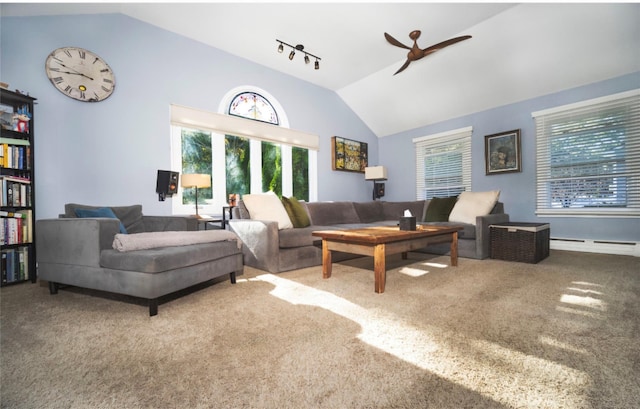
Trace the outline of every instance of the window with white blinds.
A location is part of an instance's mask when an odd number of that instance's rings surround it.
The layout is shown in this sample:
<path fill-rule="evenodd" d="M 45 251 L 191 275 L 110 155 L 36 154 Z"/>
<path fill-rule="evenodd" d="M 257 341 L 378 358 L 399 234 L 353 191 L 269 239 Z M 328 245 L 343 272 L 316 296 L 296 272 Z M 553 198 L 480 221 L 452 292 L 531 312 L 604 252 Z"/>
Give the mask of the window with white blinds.
<path fill-rule="evenodd" d="M 471 191 L 471 142 L 472 126 L 460 129 L 413 139 L 416 153 L 416 186 L 417 192 L 416 196 L 418 200 L 440 197 L 458 196 L 462 191 Z"/>
<path fill-rule="evenodd" d="M 537 148 L 537 200 L 536 213 L 545 215 L 627 217 L 640 215 L 640 90 L 631 91 L 533 113 L 536 128 Z"/>

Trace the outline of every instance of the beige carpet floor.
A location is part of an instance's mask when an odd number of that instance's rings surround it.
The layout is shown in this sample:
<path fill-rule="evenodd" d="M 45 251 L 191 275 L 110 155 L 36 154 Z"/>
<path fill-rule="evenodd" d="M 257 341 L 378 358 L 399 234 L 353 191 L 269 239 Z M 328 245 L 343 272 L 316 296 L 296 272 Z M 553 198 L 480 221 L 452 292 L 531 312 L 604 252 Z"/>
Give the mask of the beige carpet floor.
<path fill-rule="evenodd" d="M 5 408 L 529 408 L 637 408 L 640 404 L 640 258 L 554 251 L 550 257 L 535 265 L 502 261 L 460 259 L 458 268 L 449 267 L 449 258 L 411 253 L 408 260 L 391 257 L 385 294 L 373 292 L 372 258 L 362 258 L 334 265 L 333 277 L 322 280 L 320 266 L 275 275 L 247 267 L 234 286 L 227 281 L 207 286 L 179 298 L 172 297 L 160 305 L 158 317 L 149 317 L 147 307 L 134 299 L 69 288 L 52 297 L 43 283 L 4 287 L 0 294 L 0 407 Z"/>

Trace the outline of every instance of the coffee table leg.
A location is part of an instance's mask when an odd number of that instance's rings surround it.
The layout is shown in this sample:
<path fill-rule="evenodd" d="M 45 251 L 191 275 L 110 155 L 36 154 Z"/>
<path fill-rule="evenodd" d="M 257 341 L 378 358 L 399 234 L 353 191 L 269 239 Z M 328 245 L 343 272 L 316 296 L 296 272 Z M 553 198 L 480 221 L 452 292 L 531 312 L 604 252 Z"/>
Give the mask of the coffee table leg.
<path fill-rule="evenodd" d="M 457 266 L 458 264 L 458 232 L 453 232 L 452 235 L 451 247 L 450 251 L 451 257 L 451 266 Z"/>
<path fill-rule="evenodd" d="M 323 278 L 326 279 L 331 277 L 332 269 L 332 265 L 331 252 L 328 248 L 328 244 L 327 244 L 326 240 L 323 240 L 322 247 L 322 258 Z"/>
<path fill-rule="evenodd" d="M 384 293 L 386 281 L 386 274 L 385 251 L 385 244 L 379 244 L 374 247 L 374 264 L 375 286 L 375 293 Z"/>

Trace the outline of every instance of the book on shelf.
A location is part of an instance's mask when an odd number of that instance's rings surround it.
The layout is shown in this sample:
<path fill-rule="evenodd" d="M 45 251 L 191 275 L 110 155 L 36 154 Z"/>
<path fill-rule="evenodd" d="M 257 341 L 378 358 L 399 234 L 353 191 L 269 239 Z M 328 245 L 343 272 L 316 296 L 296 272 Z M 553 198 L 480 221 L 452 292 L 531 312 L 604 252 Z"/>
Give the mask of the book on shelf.
<path fill-rule="evenodd" d="M 24 177 L 12 176 L 0 176 L 0 187 L 1 191 L 0 200 L 0 206 L 13 206 L 28 207 L 32 205 L 31 200 L 31 190 L 30 179 Z"/>
<path fill-rule="evenodd" d="M 33 214 L 31 209 L 16 211 L 17 212 L 0 211 L 0 244 L 5 245 L 33 243 Z"/>
<path fill-rule="evenodd" d="M 29 279 L 29 247 L 20 247 L 22 248 L 8 249 L 3 249 L 1 252 L 0 267 L 2 284 L 4 284 L 21 281 Z"/>
<path fill-rule="evenodd" d="M 10 168 L 14 169 L 27 170 L 31 168 L 31 147 L 28 140 L 4 138 L 0 138 L 0 165 L 5 168 Z"/>

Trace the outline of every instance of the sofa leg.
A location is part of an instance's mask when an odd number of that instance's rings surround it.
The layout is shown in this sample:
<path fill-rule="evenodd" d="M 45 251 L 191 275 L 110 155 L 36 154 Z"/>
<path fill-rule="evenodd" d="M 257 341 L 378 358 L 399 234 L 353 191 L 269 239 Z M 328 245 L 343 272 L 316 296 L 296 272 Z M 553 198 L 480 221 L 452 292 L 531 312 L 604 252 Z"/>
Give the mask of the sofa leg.
<path fill-rule="evenodd" d="M 157 315 L 158 311 L 158 300 L 157 298 L 155 299 L 149 299 L 149 314 L 150 316 L 154 316 Z"/>
<path fill-rule="evenodd" d="M 230 282 L 233 284 L 237 283 L 236 282 L 236 273 L 235 271 L 230 273 Z"/>
<path fill-rule="evenodd" d="M 52 282 L 51 281 L 48 283 L 50 294 L 53 295 L 58 293 L 58 283 Z"/>

